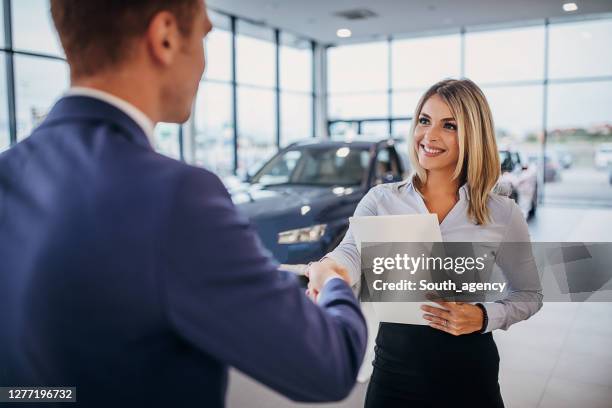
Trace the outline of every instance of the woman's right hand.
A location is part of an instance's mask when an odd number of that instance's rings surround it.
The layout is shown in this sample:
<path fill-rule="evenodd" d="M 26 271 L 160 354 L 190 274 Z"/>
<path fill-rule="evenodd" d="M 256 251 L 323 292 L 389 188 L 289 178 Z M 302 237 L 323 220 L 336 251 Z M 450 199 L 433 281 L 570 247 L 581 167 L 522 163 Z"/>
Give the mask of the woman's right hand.
<path fill-rule="evenodd" d="M 318 295 L 328 280 L 335 277 L 343 279 L 347 284 L 351 284 L 347 269 L 341 265 L 329 258 L 326 258 L 318 262 L 311 262 L 305 272 L 305 274 L 309 279 L 307 294 L 313 301 L 316 301 Z"/>

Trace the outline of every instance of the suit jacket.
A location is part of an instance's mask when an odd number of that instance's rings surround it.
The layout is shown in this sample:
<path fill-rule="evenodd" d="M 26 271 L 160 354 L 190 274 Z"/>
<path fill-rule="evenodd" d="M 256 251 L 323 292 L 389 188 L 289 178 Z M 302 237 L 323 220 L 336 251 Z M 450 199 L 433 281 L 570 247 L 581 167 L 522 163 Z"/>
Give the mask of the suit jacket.
<path fill-rule="evenodd" d="M 61 98 L 32 136 L 0 155 L 0 386 L 77 386 L 77 400 L 82 406 L 180 406 L 223 407 L 228 366 L 232 366 L 291 399 L 305 401 L 338 400 L 347 395 L 354 383 L 364 353 L 366 334 L 363 316 L 349 287 L 338 278 L 326 283 L 318 307 L 306 298 L 296 280 L 280 273 L 246 219 L 237 212 L 224 186 L 214 174 L 155 153 L 141 128 L 122 111 L 98 99 L 80 96 Z"/>

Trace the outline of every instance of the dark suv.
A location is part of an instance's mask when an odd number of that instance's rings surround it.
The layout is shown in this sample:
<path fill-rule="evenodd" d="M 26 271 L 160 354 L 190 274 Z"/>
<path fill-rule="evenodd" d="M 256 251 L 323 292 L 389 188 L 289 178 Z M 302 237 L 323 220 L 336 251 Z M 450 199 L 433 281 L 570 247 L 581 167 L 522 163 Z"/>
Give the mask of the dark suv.
<path fill-rule="evenodd" d="M 408 173 L 406 145 L 397 140 L 339 142 L 327 140 L 313 141 L 295 143 L 278 152 L 241 186 L 231 189 L 233 199 L 240 211 L 249 217 L 265 245 L 279 262 L 291 264 L 298 264 L 316 260 L 335 247 L 342 239 L 348 227 L 348 218 L 352 216 L 358 203 L 371 187 L 381 183 L 401 181 Z"/>

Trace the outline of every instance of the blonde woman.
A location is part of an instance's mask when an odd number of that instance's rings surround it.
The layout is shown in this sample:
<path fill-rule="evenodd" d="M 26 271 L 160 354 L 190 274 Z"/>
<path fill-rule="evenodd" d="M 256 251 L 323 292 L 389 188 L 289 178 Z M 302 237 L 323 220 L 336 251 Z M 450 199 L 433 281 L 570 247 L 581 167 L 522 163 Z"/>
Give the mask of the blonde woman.
<path fill-rule="evenodd" d="M 422 97 L 417 105 L 411 130 L 410 156 L 415 173 L 408 180 L 398 183 L 378 185 L 362 199 L 355 212 L 355 216 L 400 214 L 433 213 L 437 215 L 443 240 L 463 242 L 529 242 L 528 230 L 520 208 L 510 199 L 492 192 L 500 174 L 500 165 L 490 108 L 481 90 L 472 81 L 448 79 L 435 84 Z M 498 381 L 499 355 L 491 332 L 497 329 L 507 329 L 510 325 L 528 318 L 538 311 L 543 303 L 539 285 L 512 285 L 504 301 L 480 304 L 441 302 L 439 307 L 423 306 L 424 318 L 429 321 L 429 326 L 381 323 L 376 340 L 374 367 L 365 402 L 366 407 L 437 407 L 448 406 L 503 407 Z M 330 267 L 346 267 L 354 284 L 360 280 L 360 257 L 350 230 L 337 248 L 309 268 L 311 277 Z M 535 265 L 530 250 L 521 258 L 505 256 L 500 252 L 495 260 L 510 283 L 521 280 L 512 278 L 534 272 Z M 311 285 L 310 292 L 316 292 L 317 288 Z"/>

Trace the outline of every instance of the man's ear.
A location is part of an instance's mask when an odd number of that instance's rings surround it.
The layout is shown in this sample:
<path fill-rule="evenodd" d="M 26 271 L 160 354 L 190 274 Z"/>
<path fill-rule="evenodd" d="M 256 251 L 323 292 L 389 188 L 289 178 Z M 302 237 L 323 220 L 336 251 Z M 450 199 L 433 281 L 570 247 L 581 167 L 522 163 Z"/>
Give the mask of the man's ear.
<path fill-rule="evenodd" d="M 180 42 L 181 38 L 176 18 L 173 14 L 166 11 L 161 11 L 153 17 L 149 25 L 146 35 L 147 48 L 150 52 L 153 59 L 158 63 L 165 66 L 170 65 L 173 61 L 181 46 Z"/>

